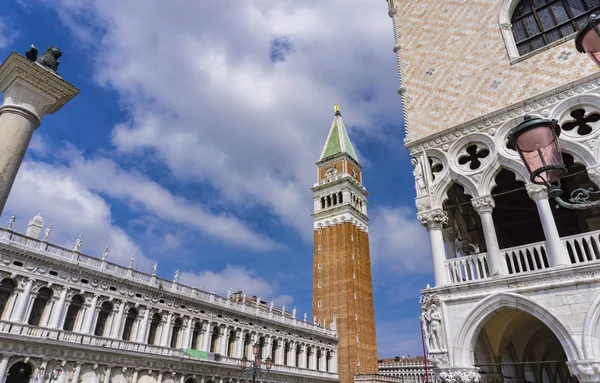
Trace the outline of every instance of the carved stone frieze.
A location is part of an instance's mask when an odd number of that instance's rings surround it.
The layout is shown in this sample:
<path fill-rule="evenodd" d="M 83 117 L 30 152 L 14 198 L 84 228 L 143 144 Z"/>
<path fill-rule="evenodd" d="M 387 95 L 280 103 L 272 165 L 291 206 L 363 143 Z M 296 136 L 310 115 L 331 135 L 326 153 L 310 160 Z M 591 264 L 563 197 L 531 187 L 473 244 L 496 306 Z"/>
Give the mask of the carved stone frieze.
<path fill-rule="evenodd" d="M 448 367 L 449 365 L 449 360 L 448 353 L 446 352 L 432 352 L 428 353 L 427 358 L 428 362 L 435 368 L 441 368 Z"/>
<path fill-rule="evenodd" d="M 481 376 L 477 370 L 473 369 L 446 369 L 448 370 L 443 370 L 438 373 L 438 378 L 441 383 L 477 383 L 481 381 Z"/>

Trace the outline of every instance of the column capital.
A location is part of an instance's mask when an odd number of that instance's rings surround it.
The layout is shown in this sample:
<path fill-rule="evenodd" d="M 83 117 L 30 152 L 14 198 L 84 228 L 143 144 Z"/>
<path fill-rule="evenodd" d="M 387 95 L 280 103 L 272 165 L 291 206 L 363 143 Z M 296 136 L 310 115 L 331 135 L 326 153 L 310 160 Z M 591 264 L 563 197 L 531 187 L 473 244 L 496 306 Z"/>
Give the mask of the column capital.
<path fill-rule="evenodd" d="M 439 381 L 442 383 L 454 383 L 458 382 L 463 383 L 475 383 L 480 382 L 481 376 L 475 367 L 472 369 L 442 369 L 438 374 Z"/>
<path fill-rule="evenodd" d="M 548 197 L 547 190 L 546 186 L 531 183 L 525 185 L 526 190 L 528 194 L 529 198 L 536 202 L 540 200 L 547 199 Z"/>
<path fill-rule="evenodd" d="M 31 113 L 38 122 L 46 114 L 52 114 L 65 104 L 81 91 L 63 80 L 61 76 L 24 57 L 13 51 L 0 67 L 0 90 L 4 97 L 4 104 L 0 107 L 0 111 L 9 108 Z"/>
<path fill-rule="evenodd" d="M 566 363 L 568 367 L 571 374 L 576 377 L 579 381 L 583 383 L 592 382 L 600 382 L 600 362 L 593 360 L 578 360 L 574 361 L 567 361 Z"/>
<path fill-rule="evenodd" d="M 447 227 L 442 230 L 443 237 L 445 242 L 454 242 L 454 241 L 457 237 L 457 235 L 456 230 L 452 227 Z"/>
<path fill-rule="evenodd" d="M 495 207 L 495 202 L 494 200 L 491 196 L 487 195 L 489 196 L 485 196 L 472 199 L 472 205 L 477 212 L 477 213 L 481 215 L 483 213 L 491 213 Z"/>
<path fill-rule="evenodd" d="M 427 227 L 428 230 L 436 228 L 440 229 L 446 225 L 448 221 L 448 216 L 444 210 L 440 209 L 434 209 L 418 214 L 417 217 L 421 224 Z"/>
<path fill-rule="evenodd" d="M 600 165 L 593 165 L 595 166 L 591 166 L 586 169 L 587 171 L 588 176 L 592 182 L 593 182 L 598 186 L 600 186 Z"/>

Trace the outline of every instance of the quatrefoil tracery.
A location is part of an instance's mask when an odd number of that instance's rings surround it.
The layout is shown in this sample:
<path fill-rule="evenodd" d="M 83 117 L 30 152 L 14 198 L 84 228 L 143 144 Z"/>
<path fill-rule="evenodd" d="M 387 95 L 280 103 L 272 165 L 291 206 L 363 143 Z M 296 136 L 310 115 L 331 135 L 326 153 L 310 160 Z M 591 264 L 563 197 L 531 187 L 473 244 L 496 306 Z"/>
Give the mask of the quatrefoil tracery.
<path fill-rule="evenodd" d="M 460 155 L 458 159 L 458 165 L 468 166 L 468 169 L 472 170 L 476 170 L 480 168 L 482 164 L 482 160 L 489 156 L 490 152 L 487 148 L 482 145 L 472 144 L 465 149 L 464 154 Z"/>
<path fill-rule="evenodd" d="M 571 112 L 570 115 L 573 119 L 562 124 L 562 129 L 567 132 L 575 131 L 576 134 L 580 136 L 584 136 L 589 134 L 593 131 L 593 127 L 589 124 L 600 121 L 600 114 L 596 112 L 593 112 L 586 115 L 586 111 L 582 108 L 583 109 L 577 109 Z"/>

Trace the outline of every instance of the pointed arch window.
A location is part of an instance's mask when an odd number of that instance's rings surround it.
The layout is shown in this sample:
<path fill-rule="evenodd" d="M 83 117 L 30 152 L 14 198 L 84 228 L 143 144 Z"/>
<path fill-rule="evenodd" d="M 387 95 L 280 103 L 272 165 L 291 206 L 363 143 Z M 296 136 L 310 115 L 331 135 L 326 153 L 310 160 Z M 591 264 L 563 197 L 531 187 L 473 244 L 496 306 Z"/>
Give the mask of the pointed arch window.
<path fill-rule="evenodd" d="M 30 314 L 28 321 L 29 326 L 30 325 L 36 326 L 40 325 L 43 315 L 50 299 L 53 293 L 51 289 L 44 287 L 39 290 L 39 291 L 34 301 Z"/>
<path fill-rule="evenodd" d="M 600 0 L 521 0 L 516 5 L 511 17 L 512 31 L 519 55 L 524 55 L 561 39 L 572 35 L 587 24 L 589 15 L 600 10 Z"/>

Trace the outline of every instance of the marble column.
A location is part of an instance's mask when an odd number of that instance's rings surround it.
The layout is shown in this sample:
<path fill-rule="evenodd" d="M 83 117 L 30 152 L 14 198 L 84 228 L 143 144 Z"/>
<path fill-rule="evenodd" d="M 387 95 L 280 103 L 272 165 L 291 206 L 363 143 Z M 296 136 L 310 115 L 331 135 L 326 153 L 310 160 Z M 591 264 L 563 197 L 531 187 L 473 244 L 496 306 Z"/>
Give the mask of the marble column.
<path fill-rule="evenodd" d="M 72 381 L 70 382 L 75 383 L 79 383 L 79 381 L 81 370 L 81 364 L 77 364 L 77 365 L 74 371 Z"/>
<path fill-rule="evenodd" d="M 121 302 L 117 313 L 114 320 L 111 333 L 111 337 L 115 339 L 119 338 L 120 337 L 121 329 L 121 324 L 123 319 L 125 306 L 125 302 Z"/>
<path fill-rule="evenodd" d="M 436 209 L 418 214 L 418 218 L 423 225 L 426 226 L 429 233 L 433 262 L 435 286 L 441 286 L 447 283 L 446 279 L 445 266 L 446 255 L 445 246 L 442 230 L 448 221 L 448 215 L 441 209 Z"/>
<path fill-rule="evenodd" d="M 215 324 L 211 323 L 206 326 L 206 330 L 203 335 L 202 340 L 202 346 L 201 350 L 204 351 L 210 351 L 210 341 Z"/>
<path fill-rule="evenodd" d="M 139 328 L 137 336 L 137 341 L 140 343 L 146 343 L 147 339 L 146 338 L 146 332 L 149 319 L 150 310 L 147 307 L 140 310 L 143 312 L 143 318 L 141 319 Z"/>
<path fill-rule="evenodd" d="M 302 368 L 306 368 L 306 346 L 302 344 L 299 344 L 298 347 L 297 351 L 299 354 L 298 360 L 299 362 L 297 367 Z"/>
<path fill-rule="evenodd" d="M 0 382 L 4 382 L 5 380 L 8 368 L 9 359 L 9 355 L 2 355 L 2 359 L 0 361 Z"/>
<path fill-rule="evenodd" d="M 79 91 L 54 72 L 43 67 L 14 52 L 12 52 L 0 67 L 0 90 L 3 94 L 4 101 L 0 108 L 0 214 L 1 214 L 31 139 L 34 131 L 40 126 L 42 117 L 47 114 L 52 114 L 74 97 Z"/>
<path fill-rule="evenodd" d="M 106 371 L 105 371 L 103 383 L 110 383 L 111 371 L 111 366 L 107 367 Z"/>
<path fill-rule="evenodd" d="M 243 356 L 243 346 L 244 340 L 243 335 L 243 331 L 237 328 L 236 333 L 236 337 L 235 350 L 234 357 L 238 358 L 242 358 Z"/>
<path fill-rule="evenodd" d="M 486 247 L 487 258 L 490 276 L 496 276 L 507 275 L 508 273 L 506 262 L 501 256 L 500 251 L 492 215 L 493 210 L 495 206 L 495 202 L 491 196 L 484 196 L 482 197 L 472 199 L 472 205 L 479 215 L 481 220 Z"/>
<path fill-rule="evenodd" d="M 89 334 L 93 331 L 92 327 L 94 319 L 96 315 L 97 304 L 99 296 L 100 295 L 94 294 L 91 300 L 91 302 L 89 306 L 86 311 L 85 319 L 83 328 L 82 329 L 82 333 L 87 334 Z"/>
<path fill-rule="evenodd" d="M 135 369 L 137 370 L 134 370 L 132 378 L 131 383 L 137 383 L 138 378 L 139 374 L 139 370 Z"/>
<path fill-rule="evenodd" d="M 571 264 L 567 251 L 560 238 L 548 199 L 547 189 L 544 185 L 527 184 L 526 189 L 529 196 L 535 203 L 539 214 L 546 242 L 546 249 L 551 267 L 562 265 L 567 265 Z"/>
<path fill-rule="evenodd" d="M 181 347 L 187 350 L 190 346 L 191 339 L 192 333 L 192 329 L 193 319 L 189 317 L 185 319 L 184 323 L 186 326 Z"/>
<path fill-rule="evenodd" d="M 69 288 L 63 287 L 59 297 L 58 302 L 54 306 L 50 320 L 49 327 L 52 328 L 59 328 L 61 319 L 65 308 L 67 294 Z"/>
<path fill-rule="evenodd" d="M 161 331 L 161 340 L 160 345 L 165 346 L 163 347 L 168 347 L 170 342 L 170 335 L 172 327 L 172 321 L 173 313 L 169 312 L 167 316 L 165 323 L 164 321 L 163 323 Z"/>
<path fill-rule="evenodd" d="M 13 320 L 17 322 L 23 322 L 29 305 L 31 296 L 31 292 L 33 285 L 33 279 L 29 279 L 26 284 L 22 292 L 19 296 L 15 313 Z"/>
<path fill-rule="evenodd" d="M 457 248 L 456 250 L 455 241 L 457 237 L 456 232 L 453 227 L 444 228 L 442 232 L 445 245 L 447 259 L 451 259 L 456 258 Z"/>

